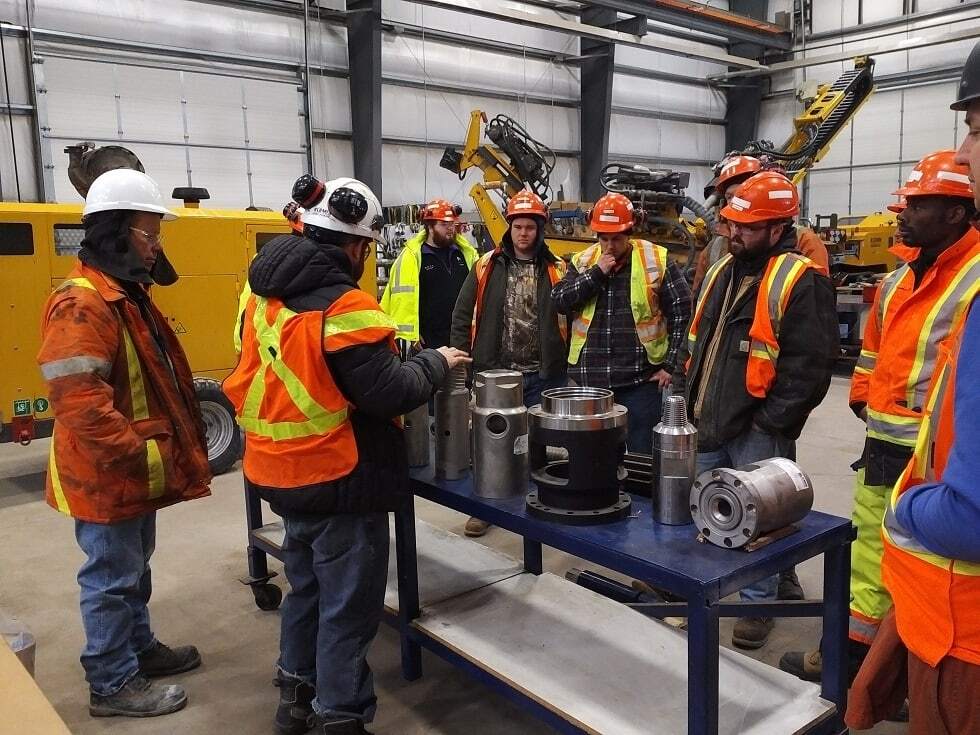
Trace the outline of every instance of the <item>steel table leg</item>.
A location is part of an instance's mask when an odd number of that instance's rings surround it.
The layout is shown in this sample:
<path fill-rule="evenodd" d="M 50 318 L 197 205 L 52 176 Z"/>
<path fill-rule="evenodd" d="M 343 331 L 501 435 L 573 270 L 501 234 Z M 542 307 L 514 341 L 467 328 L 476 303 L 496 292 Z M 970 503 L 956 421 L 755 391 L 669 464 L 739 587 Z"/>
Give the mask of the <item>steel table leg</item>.
<path fill-rule="evenodd" d="M 541 574 L 543 570 L 542 563 L 542 547 L 541 543 L 524 537 L 523 541 L 524 549 L 524 567 L 526 571 L 536 575 Z"/>
<path fill-rule="evenodd" d="M 844 544 L 827 550 L 824 554 L 824 610 L 823 615 L 821 696 L 835 703 L 838 709 L 837 721 L 842 724 L 845 711 L 848 682 L 847 630 L 849 611 L 850 544 Z"/>
<path fill-rule="evenodd" d="M 414 497 L 410 497 L 399 511 L 395 511 L 395 546 L 397 570 L 399 606 L 398 617 L 399 621 L 403 675 L 406 680 L 412 681 L 421 678 L 421 646 L 408 635 L 412 621 L 420 615 L 419 602 L 416 538 L 415 528 Z"/>
<path fill-rule="evenodd" d="M 688 735 L 717 735 L 718 730 L 719 692 L 719 613 L 717 605 L 709 604 L 702 594 L 689 598 L 688 606 Z"/>

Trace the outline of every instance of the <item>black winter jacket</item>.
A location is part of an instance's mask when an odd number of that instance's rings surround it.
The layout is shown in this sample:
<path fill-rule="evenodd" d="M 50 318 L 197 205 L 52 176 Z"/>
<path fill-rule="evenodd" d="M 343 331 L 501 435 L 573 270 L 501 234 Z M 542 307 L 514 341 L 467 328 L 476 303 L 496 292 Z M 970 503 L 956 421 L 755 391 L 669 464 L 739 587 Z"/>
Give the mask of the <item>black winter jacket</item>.
<path fill-rule="evenodd" d="M 834 363 L 839 353 L 839 336 L 834 287 L 827 277 L 809 268 L 798 281 L 790 297 L 779 334 L 780 353 L 777 363 L 775 381 L 763 400 L 748 394 L 745 381 L 750 331 L 761 277 L 770 258 L 780 253 L 795 251 L 796 236 L 794 228 L 788 228 L 782 239 L 767 255 L 749 263 L 737 261 L 720 275 L 705 306 L 686 382 L 686 392 L 691 418 L 695 416 L 695 403 L 700 393 L 704 393 L 700 417 L 697 422 L 699 451 L 710 451 L 755 427 L 767 433 L 793 440 L 798 438 L 809 414 L 823 399 L 829 387 Z M 707 350 L 718 324 L 727 290 L 735 271 L 754 279 L 750 287 L 733 304 L 728 317 L 721 327 L 724 331 L 711 375 L 702 375 Z M 678 359 L 680 372 L 686 362 L 687 348 L 686 344 Z M 683 376 L 678 382 L 684 386 Z"/>
<path fill-rule="evenodd" d="M 424 350 L 403 364 L 384 342 L 352 347 L 324 357 L 339 389 L 352 405 L 351 419 L 358 452 L 358 463 L 350 474 L 336 480 L 288 490 L 266 488 L 252 484 L 276 513 L 320 515 L 342 513 L 361 513 L 393 510 L 409 492 L 408 467 L 403 432 L 391 420 L 425 403 L 444 380 L 448 371 L 447 361 L 436 350 Z M 284 234 L 265 245 L 250 267 L 248 284 L 256 295 L 281 299 L 290 310 L 298 312 L 325 310 L 344 293 L 357 288 L 348 256 L 339 248 Z"/>
<path fill-rule="evenodd" d="M 473 359 L 472 370 L 474 374 L 485 370 L 510 367 L 501 364 L 503 328 L 508 270 L 515 256 L 509 230 L 502 239 L 501 247 L 493 256 L 494 260 L 484 294 L 484 305 L 475 344 L 471 344 L 471 325 L 473 310 L 476 301 L 477 283 L 475 265 L 471 270 L 459 293 L 453 313 L 450 345 L 469 353 Z M 544 244 L 543 228 L 539 228 L 537 251 L 537 290 L 540 376 L 547 380 L 566 374 L 568 346 L 558 330 L 558 315 L 551 298 L 552 285 L 548 275 L 548 264 L 559 260 Z"/>

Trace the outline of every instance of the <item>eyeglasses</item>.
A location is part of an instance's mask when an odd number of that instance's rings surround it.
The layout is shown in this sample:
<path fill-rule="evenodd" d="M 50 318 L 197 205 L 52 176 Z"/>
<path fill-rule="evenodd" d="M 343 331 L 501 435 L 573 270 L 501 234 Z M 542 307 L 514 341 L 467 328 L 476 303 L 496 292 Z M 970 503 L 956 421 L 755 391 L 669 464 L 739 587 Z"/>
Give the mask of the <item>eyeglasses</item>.
<path fill-rule="evenodd" d="M 157 234 L 155 235 L 138 228 L 130 227 L 129 229 L 143 235 L 147 242 L 152 245 L 162 245 L 163 239 L 162 234 Z"/>

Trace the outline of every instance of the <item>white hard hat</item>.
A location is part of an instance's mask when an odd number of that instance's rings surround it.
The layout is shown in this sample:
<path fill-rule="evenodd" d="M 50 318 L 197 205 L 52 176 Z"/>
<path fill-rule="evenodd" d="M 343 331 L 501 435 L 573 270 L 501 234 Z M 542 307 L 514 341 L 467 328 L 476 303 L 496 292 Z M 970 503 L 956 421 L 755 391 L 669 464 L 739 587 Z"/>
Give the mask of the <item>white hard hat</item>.
<path fill-rule="evenodd" d="M 329 230 L 367 237 L 376 240 L 382 241 L 382 229 L 384 220 L 379 200 L 367 185 L 360 181 L 352 178 L 338 178 L 325 182 L 323 198 L 318 204 L 305 210 L 300 217 L 303 223 Z"/>
<path fill-rule="evenodd" d="M 117 210 L 130 210 L 148 212 L 159 214 L 166 220 L 174 220 L 178 216 L 165 207 L 159 187 L 153 179 L 144 173 L 131 169 L 121 168 L 105 172 L 95 179 L 88 191 L 83 212 L 83 216 L 98 212 Z"/>

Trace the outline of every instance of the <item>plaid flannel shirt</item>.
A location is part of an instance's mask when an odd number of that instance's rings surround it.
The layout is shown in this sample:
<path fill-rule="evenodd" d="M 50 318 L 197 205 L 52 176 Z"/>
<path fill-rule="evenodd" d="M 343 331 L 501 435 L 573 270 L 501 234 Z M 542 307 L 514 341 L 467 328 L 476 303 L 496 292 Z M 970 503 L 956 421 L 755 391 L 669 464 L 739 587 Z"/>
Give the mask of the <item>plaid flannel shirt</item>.
<path fill-rule="evenodd" d="M 678 350 L 684 342 L 692 311 L 692 298 L 689 286 L 680 268 L 670 261 L 657 294 L 660 307 L 668 326 L 668 349 L 663 365 L 652 365 L 638 337 L 630 303 L 630 267 L 625 267 L 607 277 L 597 265 L 580 274 L 571 264 L 564 279 L 554 287 L 552 297 L 558 311 L 573 318 L 591 298 L 597 298 L 595 313 L 577 365 L 569 365 L 568 377 L 580 385 L 608 388 L 628 387 L 648 381 L 661 368 L 669 373 L 675 372 Z"/>

